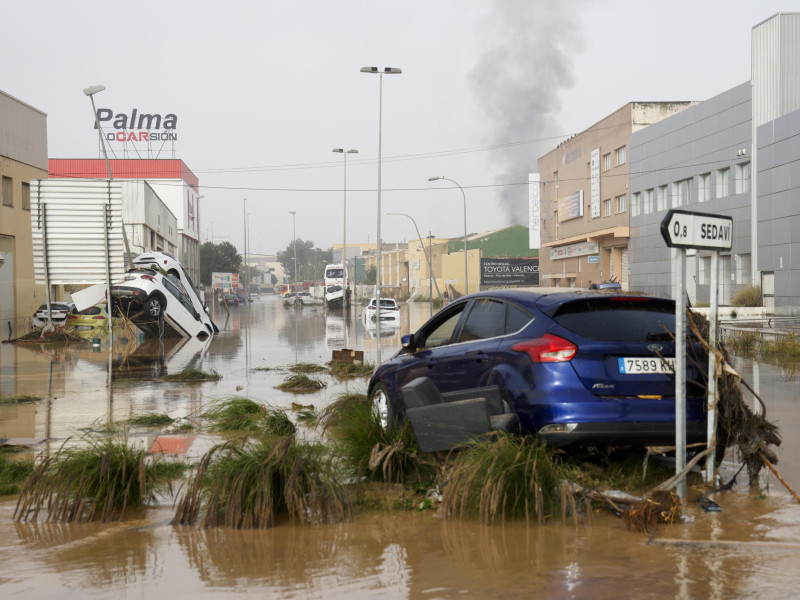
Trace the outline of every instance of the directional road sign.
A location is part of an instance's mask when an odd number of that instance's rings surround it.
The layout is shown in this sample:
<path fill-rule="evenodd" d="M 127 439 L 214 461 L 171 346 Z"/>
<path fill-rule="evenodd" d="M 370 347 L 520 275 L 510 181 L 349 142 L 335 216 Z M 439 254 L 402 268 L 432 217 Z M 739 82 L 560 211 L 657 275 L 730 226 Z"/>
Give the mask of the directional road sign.
<path fill-rule="evenodd" d="M 714 250 L 730 250 L 732 244 L 733 224 L 733 217 L 671 209 L 662 220 L 660 229 L 667 246 L 672 247 Z"/>

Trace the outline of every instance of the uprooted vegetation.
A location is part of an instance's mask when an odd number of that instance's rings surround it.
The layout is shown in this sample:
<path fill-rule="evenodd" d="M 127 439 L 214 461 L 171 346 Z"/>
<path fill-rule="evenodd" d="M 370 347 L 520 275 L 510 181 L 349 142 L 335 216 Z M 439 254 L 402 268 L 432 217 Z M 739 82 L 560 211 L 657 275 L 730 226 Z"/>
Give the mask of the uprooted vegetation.
<path fill-rule="evenodd" d="M 221 379 L 221 376 L 217 373 L 213 371 L 207 372 L 192 367 L 188 367 L 178 373 L 167 375 L 161 377 L 162 381 L 171 382 L 184 382 L 191 383 L 200 382 L 217 381 Z"/>
<path fill-rule="evenodd" d="M 296 393 L 311 393 L 316 392 L 326 387 L 325 383 L 319 380 L 309 377 L 304 374 L 296 374 L 289 377 L 282 383 L 275 387 L 280 390 Z"/>
<path fill-rule="evenodd" d="M 164 474 L 175 470 L 165 467 L 162 471 L 158 460 L 148 460 L 148 454 L 144 449 L 131 447 L 125 439 L 90 440 L 87 445 L 68 447 L 63 446 L 56 452 L 39 460 L 23 484 L 13 517 L 21 521 L 36 520 L 42 512 L 48 521 L 68 523 L 121 520 L 128 510 L 155 503 L 158 492 L 171 484 Z"/>
<path fill-rule="evenodd" d="M 201 415 L 209 430 L 226 434 L 230 441 L 215 446 L 203 456 L 182 491 L 172 523 L 207 527 L 222 526 L 242 528 L 271 527 L 285 520 L 307 524 L 344 520 L 358 509 L 439 509 L 445 519 L 476 519 L 488 525 L 518 518 L 533 523 L 588 517 L 599 506 L 614 511 L 632 530 L 650 532 L 660 523 L 674 523 L 681 517 L 681 503 L 672 490 L 708 452 L 697 452 L 682 473 L 678 474 L 638 452 L 594 452 L 580 457 L 552 450 L 533 437 L 493 432 L 449 453 L 421 454 L 409 425 L 385 431 L 365 394 L 347 393 L 317 412 L 313 405 L 291 404 L 297 421 L 318 429 L 324 442 L 305 442 L 285 410 L 269 407 L 239 396 L 217 403 Z M 152 499 L 151 484 L 136 488 L 129 476 L 123 488 L 137 491 L 119 507 L 120 492 L 108 493 L 101 484 L 65 485 L 77 477 L 75 467 L 60 467 L 56 464 L 73 460 L 65 453 L 58 453 L 28 479 L 16 519 L 34 518 L 44 506 L 54 506 L 50 519 L 70 520 L 78 512 L 86 518 L 120 518 L 136 497 L 145 505 Z M 777 428 L 767 420 L 764 411 L 756 415 L 742 398 L 742 387 L 749 387 L 726 364 L 724 350 L 718 351 L 719 447 L 735 446 L 747 466 L 752 484 L 764 466 L 774 469 L 775 456 L 770 447 L 781 444 Z M 138 461 L 122 469 L 150 482 L 147 462 Z M 707 324 L 693 321 L 689 324 L 702 339 Z M 89 450 L 103 460 L 107 450 L 95 443 Z M 36 506 L 30 498 L 40 498 Z"/>

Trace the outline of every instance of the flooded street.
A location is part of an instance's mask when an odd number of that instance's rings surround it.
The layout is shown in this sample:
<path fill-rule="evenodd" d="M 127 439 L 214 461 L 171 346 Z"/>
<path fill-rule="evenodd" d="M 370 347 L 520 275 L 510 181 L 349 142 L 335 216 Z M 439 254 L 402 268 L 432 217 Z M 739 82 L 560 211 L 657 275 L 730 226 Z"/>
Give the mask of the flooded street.
<path fill-rule="evenodd" d="M 589 522 L 539 526 L 516 523 L 487 527 L 474 522 L 444 521 L 431 511 L 357 514 L 351 523 L 301 527 L 282 522 L 270 529 L 254 531 L 171 526 L 172 503 L 128 515 L 122 523 L 70 525 L 13 521 L 15 497 L 0 498 L 0 593 L 3 597 L 48 598 L 168 597 L 361 598 L 729 598 L 794 598 L 800 585 L 800 507 L 775 477 L 762 472 L 764 490 L 748 489 L 746 474 L 740 475 L 738 488 L 714 496 L 723 512 L 706 513 L 690 500 L 685 509 L 690 522 L 660 527 L 653 538 L 630 531 L 608 511 L 598 510 Z M 285 308 L 280 297 L 264 296 L 250 305 L 216 309 L 212 316 L 222 331 L 207 344 L 192 340 L 140 341 L 117 337 L 113 351 L 0 344 L 0 393 L 42 396 L 39 403 L 0 405 L 0 438 L 45 439 L 35 449 L 45 453 L 101 424 L 147 413 L 167 414 L 176 419 L 200 414 L 216 401 L 242 395 L 271 406 L 289 409 L 294 401 L 323 408 L 344 391 L 366 392 L 366 379 L 341 382 L 326 376 L 322 392 L 299 396 L 274 389 L 289 375 L 288 367 L 299 362 L 328 363 L 333 350 L 351 348 L 364 351 L 366 361 L 376 361 L 376 336 L 359 318 L 360 309 L 328 314 L 323 307 Z M 800 490 L 800 374 L 737 359 L 735 366 L 766 402 L 769 420 L 777 422 L 783 439 L 777 467 L 787 483 Z M 214 441 L 199 435 L 140 434 L 141 443 L 196 460 Z M 400 336 L 419 327 L 430 315 L 429 304 L 402 304 L 401 327 L 382 330 L 381 355 L 385 360 L 400 347 Z M 188 384 L 157 381 L 155 377 L 181 372 L 187 365 L 220 374 L 220 381 Z M 727 463 L 722 476 L 729 477 L 736 465 Z"/>

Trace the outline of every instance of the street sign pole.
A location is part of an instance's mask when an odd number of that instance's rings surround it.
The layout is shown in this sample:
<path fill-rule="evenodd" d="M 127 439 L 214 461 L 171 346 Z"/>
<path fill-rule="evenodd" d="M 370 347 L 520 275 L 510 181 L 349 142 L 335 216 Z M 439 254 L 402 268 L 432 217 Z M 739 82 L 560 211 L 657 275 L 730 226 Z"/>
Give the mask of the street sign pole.
<path fill-rule="evenodd" d="M 677 248 L 676 273 L 678 284 L 676 303 L 675 338 L 675 435 L 676 473 L 681 473 L 686 465 L 686 364 L 685 341 L 685 323 L 686 309 L 685 278 L 686 250 L 682 248 Z M 687 488 L 685 477 L 677 484 L 676 492 L 682 502 L 685 501 Z"/>
<path fill-rule="evenodd" d="M 720 250 L 730 250 L 732 245 L 733 221 L 731 217 L 673 209 L 668 211 L 661 224 L 661 234 L 668 247 L 677 249 L 675 270 L 678 284 L 676 292 L 675 370 L 676 474 L 681 473 L 686 465 L 686 347 L 685 343 L 686 291 L 685 279 L 686 249 L 712 250 L 711 281 L 711 304 L 710 308 L 708 390 L 707 442 L 710 450 L 706 464 L 705 480 L 713 481 L 715 460 L 714 449 L 716 422 L 716 400 L 715 357 L 718 303 L 718 256 Z M 676 491 L 682 502 L 685 501 L 687 488 L 685 478 L 678 485 Z"/>
<path fill-rule="evenodd" d="M 705 481 L 709 483 L 713 482 L 715 474 L 716 452 L 716 444 L 711 442 L 716 442 L 717 409 L 716 370 L 716 358 L 715 351 L 717 344 L 718 307 L 719 251 L 714 251 L 711 256 L 710 272 L 710 284 L 709 341 L 710 349 L 709 353 L 707 387 L 708 392 L 707 417 L 707 438 L 710 449 L 705 468 Z"/>

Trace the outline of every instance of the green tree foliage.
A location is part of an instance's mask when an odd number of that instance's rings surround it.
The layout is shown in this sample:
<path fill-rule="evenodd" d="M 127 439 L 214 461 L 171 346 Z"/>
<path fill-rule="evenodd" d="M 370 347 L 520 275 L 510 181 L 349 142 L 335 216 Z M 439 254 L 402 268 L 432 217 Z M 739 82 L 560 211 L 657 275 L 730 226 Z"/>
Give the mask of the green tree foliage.
<path fill-rule="evenodd" d="M 376 266 L 372 265 L 372 266 L 367 267 L 365 271 L 364 276 L 362 283 L 369 285 L 374 285 L 377 281 L 377 271 Z"/>
<path fill-rule="evenodd" d="M 242 258 L 237 252 L 236 248 L 229 242 L 216 243 L 207 242 L 201 245 L 199 254 L 200 280 L 204 285 L 211 285 L 212 273 L 216 272 L 235 273 L 239 273 L 242 266 Z"/>
<path fill-rule="evenodd" d="M 325 250 L 314 247 L 314 241 L 297 238 L 296 242 L 297 262 L 299 267 L 297 279 L 301 281 L 322 281 L 325 265 L 332 263 L 332 248 Z M 287 245 L 286 249 L 277 253 L 277 259 L 283 267 L 289 281 L 295 281 L 294 261 L 295 251 L 295 241 L 290 241 Z"/>

